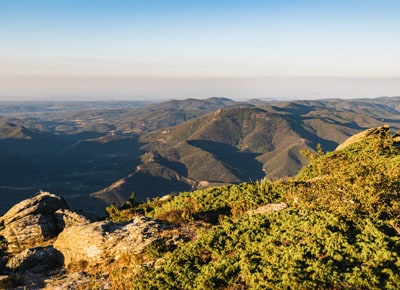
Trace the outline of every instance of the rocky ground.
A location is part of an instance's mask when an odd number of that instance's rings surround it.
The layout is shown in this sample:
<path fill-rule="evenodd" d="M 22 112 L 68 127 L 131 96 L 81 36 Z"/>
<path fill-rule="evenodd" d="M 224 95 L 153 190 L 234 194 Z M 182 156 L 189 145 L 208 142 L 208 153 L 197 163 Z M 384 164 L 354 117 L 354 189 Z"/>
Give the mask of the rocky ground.
<path fill-rule="evenodd" d="M 62 198 L 47 192 L 41 192 L 35 196 L 15 205 L 5 215 L 0 218 L 1 229 L 0 234 L 7 242 L 2 254 L 0 268 L 0 288 L 9 289 L 83 289 L 101 285 L 101 289 L 112 289 L 107 277 L 112 266 L 141 253 L 145 247 L 161 237 L 163 232 L 170 230 L 169 226 L 157 220 L 145 217 L 138 217 L 128 223 L 115 223 L 108 221 L 93 221 L 84 216 L 69 210 L 67 205 Z M 102 272 L 97 276 L 92 273 Z"/>

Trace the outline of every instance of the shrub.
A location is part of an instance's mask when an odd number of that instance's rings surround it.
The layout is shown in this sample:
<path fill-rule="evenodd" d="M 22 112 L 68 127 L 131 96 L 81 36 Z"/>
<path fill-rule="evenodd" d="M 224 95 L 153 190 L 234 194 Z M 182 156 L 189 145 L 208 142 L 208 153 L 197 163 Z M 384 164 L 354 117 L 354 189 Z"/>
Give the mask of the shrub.
<path fill-rule="evenodd" d="M 293 179 L 283 179 L 275 181 L 262 180 L 258 182 L 224 186 L 182 193 L 169 201 L 162 203 L 157 200 L 150 201 L 138 206 L 144 209 L 145 214 L 173 223 L 182 224 L 198 219 L 216 221 L 206 229 L 198 231 L 196 239 L 183 243 L 179 243 L 174 251 L 165 251 L 162 243 L 151 245 L 147 250 L 154 258 L 162 257 L 155 267 L 150 265 L 141 267 L 140 274 L 131 275 L 132 279 L 125 287 L 136 289 L 349 289 L 398 289 L 400 285 L 400 198 L 400 150 L 393 145 L 392 137 L 387 133 L 371 136 L 342 150 L 325 153 L 319 148 L 315 156 L 308 152 L 310 163 Z M 290 208 L 282 211 L 248 216 L 246 212 L 264 204 L 286 200 Z"/>
<path fill-rule="evenodd" d="M 196 240 L 180 246 L 177 250 L 164 256 L 165 262 L 156 268 L 148 267 L 146 272 L 134 279 L 132 285 L 138 289 L 214 289 L 242 287 L 252 289 L 309 289 L 321 288 L 325 289 L 374 288 L 393 288 L 400 285 L 400 270 L 399 241 L 396 235 L 388 234 L 370 220 L 366 220 L 359 224 L 333 213 L 294 209 L 267 215 L 258 215 L 242 218 L 236 222 L 225 218 L 220 225 L 214 227 L 211 231 L 205 232 Z"/>
<path fill-rule="evenodd" d="M 299 204 L 303 207 L 328 209 L 345 214 L 352 214 L 386 218 L 394 218 L 400 214 L 400 201 L 399 197 L 400 189 L 400 151 L 393 145 L 391 136 L 386 134 L 381 136 L 372 136 L 358 143 L 353 144 L 342 150 L 316 156 L 309 155 L 310 163 L 301 170 L 296 178 L 296 182 L 289 188 L 287 197 L 291 203 Z"/>

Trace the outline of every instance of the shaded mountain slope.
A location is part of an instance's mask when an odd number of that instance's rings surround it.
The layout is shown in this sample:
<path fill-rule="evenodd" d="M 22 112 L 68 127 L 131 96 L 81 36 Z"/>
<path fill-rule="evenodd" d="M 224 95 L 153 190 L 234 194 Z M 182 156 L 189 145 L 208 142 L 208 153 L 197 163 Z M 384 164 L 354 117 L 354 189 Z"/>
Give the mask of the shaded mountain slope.
<path fill-rule="evenodd" d="M 129 176 L 118 182 L 121 186 L 112 186 L 92 195 L 98 198 L 110 201 L 109 196 L 113 196 L 113 202 L 117 203 L 135 193 L 135 198 L 139 201 L 143 201 L 148 197 L 158 196 L 173 191 L 190 190 L 202 187 L 206 185 L 227 184 L 261 179 L 265 177 L 272 178 L 296 174 L 299 169 L 306 164 L 306 158 L 299 152 L 304 149 L 313 151 L 320 144 L 329 150 L 336 148 L 338 142 L 345 139 L 349 134 L 358 130 L 349 126 L 328 122 L 324 116 L 312 117 L 316 121 L 311 123 L 312 119 L 292 112 L 280 112 L 276 109 L 239 107 L 225 110 L 218 110 L 200 118 L 194 119 L 177 126 L 156 131 L 141 135 L 139 139 L 142 144 L 141 150 L 148 153 L 142 155 L 140 164 Z M 157 188 L 153 186 L 152 182 L 164 185 Z M 326 128 L 334 132 L 325 133 Z"/>
<path fill-rule="evenodd" d="M 161 154 L 180 161 L 181 156 L 185 158 L 191 155 L 189 146 L 198 148 L 209 153 L 224 164 L 233 169 L 247 170 L 244 161 L 253 159 L 258 162 L 253 163 L 252 170 L 258 166 L 261 172 L 264 168 L 267 172 L 274 170 L 275 166 L 269 166 L 269 156 L 276 156 L 283 152 L 290 158 L 294 159 L 302 165 L 302 158 L 297 149 L 314 149 L 318 143 L 331 150 L 336 148 L 338 140 L 346 136 L 339 136 L 333 141 L 319 137 L 319 130 L 311 127 L 298 115 L 274 113 L 260 108 L 233 108 L 235 109 L 219 110 L 206 116 L 166 130 L 153 132 L 142 136 L 140 142 L 147 143 L 142 150 L 155 150 Z M 253 177 L 257 179 L 264 174 L 250 175 L 244 176 L 236 176 L 240 179 Z M 274 175 L 266 175 L 270 177 L 286 175 L 287 171 L 276 171 Z M 189 161 L 184 162 L 189 171 L 193 166 Z M 223 182 L 232 182 L 232 180 L 219 180 Z M 185 154 L 179 154 L 180 150 L 184 150 Z M 286 154 L 292 150 L 292 154 Z M 280 163 L 285 163 L 282 159 Z"/>
<path fill-rule="evenodd" d="M 140 146 L 136 136 L 111 134 L 107 135 L 95 132 L 82 132 L 79 136 L 71 135 L 53 134 L 29 129 L 15 124 L 3 123 L 0 127 L 0 192 L 1 198 L 0 207 L 1 211 L 13 204 L 32 195 L 40 189 L 57 192 L 65 197 L 75 209 L 82 209 L 86 207 L 87 203 L 83 201 L 89 193 L 107 186 L 114 181 L 124 176 L 130 172 L 131 168 L 139 163 L 138 152 Z"/>

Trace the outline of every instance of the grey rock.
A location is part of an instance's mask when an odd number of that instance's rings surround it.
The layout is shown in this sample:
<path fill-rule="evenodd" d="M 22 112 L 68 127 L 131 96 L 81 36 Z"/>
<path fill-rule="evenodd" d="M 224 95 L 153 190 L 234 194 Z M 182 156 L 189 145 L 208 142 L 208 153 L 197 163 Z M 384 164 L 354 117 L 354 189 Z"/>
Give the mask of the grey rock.
<path fill-rule="evenodd" d="M 85 261 L 92 265 L 99 263 L 105 263 L 110 260 L 114 261 L 119 259 L 123 256 L 139 253 L 149 244 L 157 239 L 157 233 L 167 227 L 156 220 L 144 217 L 136 217 L 132 222 L 119 224 L 107 221 L 94 222 L 86 225 L 74 226 L 65 229 L 57 238 L 53 245 L 55 248 L 63 254 L 65 266 L 78 263 Z"/>
<path fill-rule="evenodd" d="M 50 193 L 46 192 L 40 192 L 35 196 L 29 199 L 27 199 L 15 205 L 4 215 L 0 218 L 0 222 L 6 226 L 11 223 L 27 216 L 39 214 L 50 214 L 54 213 L 57 209 L 69 209 L 64 199 L 60 197 Z"/>
<path fill-rule="evenodd" d="M 160 202 L 166 202 L 172 200 L 175 195 L 171 193 L 172 194 L 168 194 L 163 196 L 158 199 Z"/>
<path fill-rule="evenodd" d="M 71 211 L 67 209 L 58 209 L 54 214 L 56 220 L 59 228 L 62 229 L 67 228 L 72 226 L 83 225 L 90 223 L 91 221 L 90 219 L 86 217 L 75 212 Z"/>
<path fill-rule="evenodd" d="M 11 270 L 20 272 L 28 270 L 32 272 L 40 273 L 63 265 L 63 257 L 60 252 L 59 252 L 50 246 L 45 248 L 41 247 L 27 249 L 17 254 L 9 259 L 6 266 Z"/>
<path fill-rule="evenodd" d="M 105 277 L 96 277 L 96 286 L 93 285 L 93 277 L 84 272 L 73 272 L 75 273 L 70 273 L 55 277 L 50 278 L 45 280 L 45 285 L 40 289 L 49 290 L 65 290 L 86 289 L 103 289 L 101 290 L 113 289 L 109 280 Z"/>
<path fill-rule="evenodd" d="M 251 210 L 247 212 L 248 215 L 259 214 L 266 214 L 274 212 L 283 210 L 289 207 L 288 206 L 286 203 L 282 202 L 283 203 L 273 203 L 262 206 L 254 210 Z"/>
<path fill-rule="evenodd" d="M 43 246 L 45 242 L 55 238 L 66 226 L 79 225 L 90 222 L 85 218 L 68 210 L 68 207 L 63 198 L 47 192 L 41 192 L 35 196 L 19 203 L 12 207 L 4 216 L 0 217 L 0 222 L 4 228 L 0 231 L 0 235 L 5 237 L 8 243 L 7 251 L 10 253 L 18 253 L 26 249 L 39 246 Z"/>
<path fill-rule="evenodd" d="M 2 235 L 6 238 L 8 245 L 7 251 L 12 253 L 19 252 L 31 247 L 34 247 L 43 243 L 43 242 L 56 237 L 60 230 L 56 221 L 53 215 L 43 214 L 35 214 L 23 217 L 8 224 L 5 227 L 0 233 Z"/>

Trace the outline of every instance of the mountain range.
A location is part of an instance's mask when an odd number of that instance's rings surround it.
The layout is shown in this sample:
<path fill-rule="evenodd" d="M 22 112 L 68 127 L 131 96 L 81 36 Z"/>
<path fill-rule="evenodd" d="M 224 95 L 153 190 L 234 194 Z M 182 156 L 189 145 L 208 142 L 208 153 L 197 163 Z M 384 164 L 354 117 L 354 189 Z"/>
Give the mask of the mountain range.
<path fill-rule="evenodd" d="M 324 151 L 331 151 L 347 138 L 367 128 L 390 124 L 392 130 L 400 129 L 400 97 L 371 99 L 294 101 L 286 102 L 255 100 L 240 102 L 222 98 L 176 100 L 160 103 L 118 106 L 114 105 L 107 108 L 106 104 L 81 105 L 73 104 L 54 112 L 36 107 L 34 103 L 24 107 L 23 113 L 9 110 L 0 117 L 0 193 L 2 197 L 0 211 L 4 211 L 12 205 L 42 189 L 64 196 L 72 208 L 92 212 L 97 215 L 104 213 L 104 207 L 113 203 L 120 205 L 131 196 L 140 201 L 176 192 L 189 191 L 214 185 L 236 183 L 259 180 L 265 177 L 272 179 L 287 176 L 294 176 L 308 161 L 300 152 L 306 150 L 315 151 L 319 143 Z"/>

